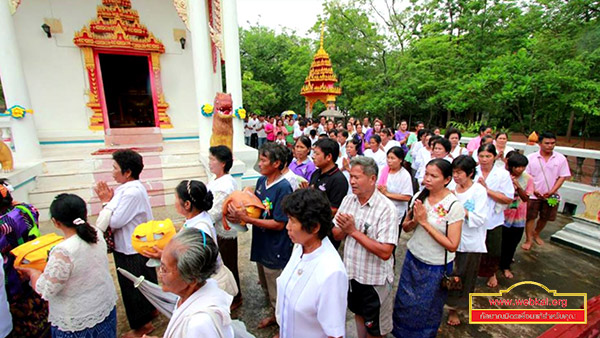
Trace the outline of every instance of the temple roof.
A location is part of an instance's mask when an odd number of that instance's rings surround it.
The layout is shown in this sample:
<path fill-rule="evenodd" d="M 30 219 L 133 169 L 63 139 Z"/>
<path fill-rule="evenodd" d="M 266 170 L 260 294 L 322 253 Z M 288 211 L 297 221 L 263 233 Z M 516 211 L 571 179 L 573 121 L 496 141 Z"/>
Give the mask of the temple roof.
<path fill-rule="evenodd" d="M 324 41 L 324 25 L 322 24 L 321 28 L 320 47 L 314 56 L 309 73 L 305 80 L 304 85 L 301 90 L 301 95 L 306 96 L 332 95 L 336 96 L 341 94 L 341 88 L 335 86 L 335 84 L 338 80 L 333 71 L 331 62 L 328 54 L 323 47 Z"/>
<path fill-rule="evenodd" d="M 83 29 L 75 34 L 74 43 L 80 47 L 131 49 L 140 51 L 164 53 L 165 49 L 163 44 L 152 33 L 148 31 L 146 27 L 140 23 L 138 13 L 131 8 L 130 0 L 102 0 L 102 5 L 97 7 L 97 17 L 89 23 L 89 27 L 83 27 Z"/>

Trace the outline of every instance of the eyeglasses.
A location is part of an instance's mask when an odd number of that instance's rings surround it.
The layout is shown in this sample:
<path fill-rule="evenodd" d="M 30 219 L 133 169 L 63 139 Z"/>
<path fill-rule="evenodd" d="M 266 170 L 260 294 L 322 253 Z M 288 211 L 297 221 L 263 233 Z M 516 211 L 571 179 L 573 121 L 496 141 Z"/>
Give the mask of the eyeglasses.
<path fill-rule="evenodd" d="M 158 268 L 158 271 L 159 273 L 164 275 L 165 274 L 170 274 L 171 272 L 172 271 L 168 271 L 163 263 L 162 262 Z"/>

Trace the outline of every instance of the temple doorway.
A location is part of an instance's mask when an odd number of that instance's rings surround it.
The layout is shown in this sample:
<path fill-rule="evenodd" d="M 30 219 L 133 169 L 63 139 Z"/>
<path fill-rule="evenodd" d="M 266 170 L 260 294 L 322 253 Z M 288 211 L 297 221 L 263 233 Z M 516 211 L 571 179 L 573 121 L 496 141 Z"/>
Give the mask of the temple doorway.
<path fill-rule="evenodd" d="M 149 56 L 137 55 L 126 55 L 99 53 L 98 57 L 100 68 L 106 111 L 110 128 L 155 127 L 155 103 L 153 98 L 152 85 L 150 74 L 150 67 Z"/>

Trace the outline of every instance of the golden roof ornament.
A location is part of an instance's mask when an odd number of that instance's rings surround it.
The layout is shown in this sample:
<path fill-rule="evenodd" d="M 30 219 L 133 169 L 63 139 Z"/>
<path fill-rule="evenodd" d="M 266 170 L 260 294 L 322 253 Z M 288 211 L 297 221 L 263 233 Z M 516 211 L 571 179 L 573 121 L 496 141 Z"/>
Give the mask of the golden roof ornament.
<path fill-rule="evenodd" d="M 309 73 L 305 80 L 304 85 L 301 90 L 301 95 L 305 96 L 307 104 L 306 111 L 308 116 L 312 111 L 312 107 L 315 102 L 320 101 L 331 109 L 335 109 L 335 104 L 336 96 L 341 95 L 341 88 L 334 86 L 339 81 L 333 71 L 331 61 L 328 54 L 324 48 L 324 23 L 321 24 L 320 46 L 313 58 Z"/>

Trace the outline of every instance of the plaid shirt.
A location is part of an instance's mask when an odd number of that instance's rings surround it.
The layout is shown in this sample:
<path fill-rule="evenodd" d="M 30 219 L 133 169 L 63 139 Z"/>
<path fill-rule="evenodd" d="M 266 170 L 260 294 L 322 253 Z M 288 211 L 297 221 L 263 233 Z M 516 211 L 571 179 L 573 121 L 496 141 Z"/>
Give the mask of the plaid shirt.
<path fill-rule="evenodd" d="M 392 202 L 376 189 L 373 194 L 365 204 L 361 205 L 356 195 L 352 194 L 346 196 L 337 212 L 354 215 L 356 229 L 371 238 L 381 243 L 397 245 L 399 233 L 399 226 L 397 222 L 396 209 Z M 394 274 L 394 258 L 393 254 L 388 260 L 383 260 L 370 252 L 353 238 L 349 236 L 345 239 L 344 256 L 344 261 L 349 279 L 354 279 L 364 285 L 384 285 L 386 281 L 393 284 Z"/>

